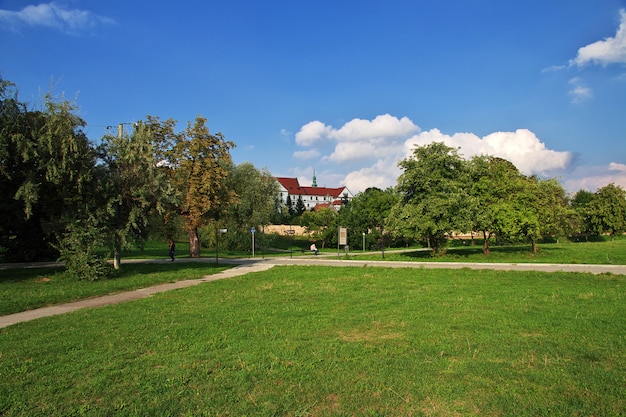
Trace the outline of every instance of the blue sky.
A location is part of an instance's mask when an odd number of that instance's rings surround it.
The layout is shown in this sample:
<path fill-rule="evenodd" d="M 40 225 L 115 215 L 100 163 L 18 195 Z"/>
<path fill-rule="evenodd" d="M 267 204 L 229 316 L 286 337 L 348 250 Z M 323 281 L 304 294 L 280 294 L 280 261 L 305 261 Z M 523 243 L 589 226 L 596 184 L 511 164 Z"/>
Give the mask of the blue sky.
<path fill-rule="evenodd" d="M 0 74 L 18 85 L 21 99 L 36 106 L 42 93 L 50 90 L 77 102 L 90 138 L 97 141 L 111 125 L 140 121 L 147 115 L 178 119 L 181 130 L 199 114 L 207 118 L 210 129 L 237 143 L 232 153 L 235 163 L 250 162 L 279 176 L 298 177 L 303 185 L 310 185 L 314 169 L 320 186 L 347 186 L 354 194 L 372 185 L 382 188 L 395 185 L 399 173 L 397 162 L 411 153 L 412 147 L 439 140 L 458 148 L 465 157 L 486 153 L 510 159 L 523 173 L 558 178 L 569 192 L 583 188 L 593 191 L 612 182 L 626 188 L 626 0 L 465 1 L 379 0 L 179 1 L 175 2 L 67 0 L 41 3 L 21 0 L 0 0 Z"/>

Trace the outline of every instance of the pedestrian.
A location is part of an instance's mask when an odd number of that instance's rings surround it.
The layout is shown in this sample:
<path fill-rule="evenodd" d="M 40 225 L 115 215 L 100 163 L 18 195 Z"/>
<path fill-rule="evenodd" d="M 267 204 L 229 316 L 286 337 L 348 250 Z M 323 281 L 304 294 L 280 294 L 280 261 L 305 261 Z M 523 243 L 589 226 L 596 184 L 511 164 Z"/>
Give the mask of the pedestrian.
<path fill-rule="evenodd" d="M 315 254 L 313 255 L 318 255 L 318 250 L 315 244 L 316 243 L 312 243 L 310 247 L 310 250 Z"/>
<path fill-rule="evenodd" d="M 175 257 L 175 244 L 173 240 L 171 238 L 169 241 L 169 255 L 171 259 L 172 263 L 174 261 Z"/>

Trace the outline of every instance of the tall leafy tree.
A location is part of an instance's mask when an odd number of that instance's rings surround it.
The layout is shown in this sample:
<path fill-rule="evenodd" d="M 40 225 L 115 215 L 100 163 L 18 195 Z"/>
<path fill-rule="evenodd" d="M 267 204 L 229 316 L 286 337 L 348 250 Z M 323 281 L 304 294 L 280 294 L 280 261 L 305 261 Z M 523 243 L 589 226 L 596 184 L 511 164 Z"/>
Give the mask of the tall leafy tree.
<path fill-rule="evenodd" d="M 441 142 L 414 148 L 413 156 L 400 162 L 400 166 L 404 171 L 398 179 L 397 191 L 401 194 L 400 200 L 391 211 L 388 223 L 391 230 L 404 237 L 426 240 L 435 254 L 439 254 L 445 246 L 446 236 L 455 231 L 469 228 L 468 194 L 464 186 L 467 179 L 467 165 L 455 149 L 449 147 Z"/>
<path fill-rule="evenodd" d="M 342 207 L 339 213 L 341 223 L 348 227 L 350 241 L 359 242 L 361 238 L 361 234 L 365 233 L 369 244 L 379 241 L 384 231 L 384 225 L 392 209 L 399 199 L 398 194 L 392 189 L 383 190 L 373 187 L 359 193 L 349 202 Z"/>
<path fill-rule="evenodd" d="M 301 225 L 307 228 L 313 240 L 317 240 L 321 242 L 321 248 L 324 248 L 336 239 L 337 231 L 337 225 L 338 213 L 334 208 L 324 207 L 317 210 L 304 212 L 301 217 Z"/>
<path fill-rule="evenodd" d="M 7 249 L 8 258 L 14 260 L 32 260 L 53 255 L 51 248 L 70 222 L 88 210 L 88 202 L 93 194 L 93 169 L 95 162 L 95 151 L 83 131 L 84 121 L 77 116 L 74 105 L 62 97 L 58 99 L 50 93 L 44 94 L 41 109 L 31 110 L 17 99 L 17 90 L 12 83 L 0 79 L 0 189 L 4 198 L 0 206 L 0 216 L 2 222 L 0 244 Z"/>
<path fill-rule="evenodd" d="M 256 230 L 261 230 L 262 226 L 269 224 L 276 209 L 275 204 L 275 198 L 279 191 L 279 186 L 275 179 L 270 172 L 264 169 L 259 170 L 250 163 L 244 163 L 232 166 L 227 178 L 227 188 L 235 193 L 236 197 L 229 205 L 223 217 L 223 222 L 229 231 L 225 239 L 239 249 L 249 246 L 250 230 L 253 226 Z"/>
<path fill-rule="evenodd" d="M 594 228 L 592 222 L 592 218 L 590 210 L 591 208 L 591 203 L 595 197 L 595 193 L 582 189 L 575 193 L 571 201 L 571 206 L 577 215 L 577 228 L 576 232 L 584 235 L 586 240 L 588 240 L 589 235 L 594 233 Z"/>
<path fill-rule="evenodd" d="M 595 197 L 589 204 L 590 223 L 593 231 L 598 234 L 610 234 L 612 241 L 616 235 L 620 235 L 626 232 L 626 191 L 618 185 L 612 183 L 601 188 L 595 193 Z"/>
<path fill-rule="evenodd" d="M 483 232 L 483 254 L 490 255 L 490 243 L 494 235 L 499 239 L 516 237 L 520 232 L 522 225 L 528 223 L 528 215 L 523 196 L 527 188 L 526 179 L 512 163 L 507 160 L 496 157 L 483 155 L 472 158 L 469 164 L 470 172 L 467 188 L 471 197 L 470 202 L 472 217 L 472 230 Z"/>
<path fill-rule="evenodd" d="M 174 203 L 175 195 L 165 171 L 158 166 L 160 156 L 157 150 L 158 141 L 155 141 L 154 133 L 149 125 L 138 123 L 132 133 L 115 136 L 111 135 L 103 136 L 100 148 L 100 156 L 104 165 L 100 179 L 100 194 L 103 199 L 101 207 L 101 216 L 109 236 L 108 241 L 114 253 L 114 265 L 116 269 L 120 266 L 121 251 L 132 243 L 142 243 L 148 236 L 148 225 L 151 212 L 163 213 L 168 205 Z"/>
<path fill-rule="evenodd" d="M 180 202 L 177 208 L 177 213 L 183 217 L 189 237 L 190 251 L 190 257 L 200 257 L 200 240 L 198 232 L 199 228 L 218 218 L 224 213 L 234 194 L 227 186 L 226 179 L 232 163 L 230 149 L 236 145 L 232 142 L 226 140 L 222 133 L 212 134 L 206 124 L 207 120 L 201 116 L 197 116 L 194 123 L 189 122 L 184 132 L 176 136 L 176 142 L 171 151 L 168 163 L 172 174 L 172 184 L 179 194 Z"/>

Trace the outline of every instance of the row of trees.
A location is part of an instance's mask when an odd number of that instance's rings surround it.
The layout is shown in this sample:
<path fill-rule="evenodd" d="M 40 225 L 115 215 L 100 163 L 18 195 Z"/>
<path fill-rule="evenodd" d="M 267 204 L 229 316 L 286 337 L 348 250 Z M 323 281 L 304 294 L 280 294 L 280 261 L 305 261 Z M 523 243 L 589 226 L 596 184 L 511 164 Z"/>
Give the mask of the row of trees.
<path fill-rule="evenodd" d="M 181 132 L 176 132 L 176 121 L 150 116 L 136 124 L 129 133 L 120 128 L 117 135 L 104 135 L 97 145 L 90 142 L 83 131 L 85 124 L 76 114 L 74 105 L 65 99 L 55 99 L 50 93 L 44 96 L 39 109 L 33 109 L 19 101 L 17 89 L 8 81 L 0 79 L 0 191 L 3 197 L 0 203 L 0 244 L 6 260 L 23 261 L 49 258 L 60 255 L 70 270 L 96 279 L 108 269 L 103 258 L 96 255 L 97 249 L 108 245 L 113 254 L 115 268 L 119 268 L 122 250 L 135 243 L 141 244 L 152 233 L 159 231 L 162 237 L 173 238 L 183 228 L 189 237 L 191 257 L 200 255 L 200 230 L 212 226 L 214 231 L 218 224 L 236 230 L 267 223 L 274 210 L 274 197 L 279 187 L 267 171 L 260 171 L 250 164 L 233 165 L 229 151 L 235 146 L 220 133 L 211 134 L 204 118 L 199 116 Z"/>
<path fill-rule="evenodd" d="M 372 188 L 360 193 L 337 213 L 332 210 L 305 213 L 301 220 L 323 244 L 336 243 L 337 225 L 348 226 L 350 242 L 359 242 L 363 239 L 369 249 L 393 241 L 398 244 L 420 241 L 432 249 L 435 254 L 442 254 L 450 237 L 457 233 L 478 233 L 482 234 L 483 254 L 489 255 L 491 242 L 530 242 L 533 252 L 537 252 L 537 242 L 543 238 L 557 238 L 563 236 L 577 236 L 587 239 L 592 235 L 609 234 L 612 238 L 626 231 L 626 191 L 612 183 L 593 193 L 581 189 L 571 199 L 557 179 L 543 179 L 524 175 L 509 161 L 491 156 L 477 156 L 469 160 L 463 159 L 456 150 L 439 142 L 415 148 L 412 156 L 400 162 L 402 173 L 395 188 L 383 190 Z"/>
<path fill-rule="evenodd" d="M 538 238 L 549 236 L 608 234 L 614 236 L 625 231 L 626 196 L 623 189 L 611 184 L 593 193 L 580 190 L 571 200 L 557 180 L 522 175 L 509 161 L 485 155 L 465 161 L 454 149 L 438 143 L 416 148 L 413 155 L 400 163 L 403 170 L 396 187 L 383 190 L 372 188 L 360 193 L 337 212 L 331 208 L 309 213 L 296 206 L 277 207 L 278 185 L 271 174 L 248 163 L 234 166 L 229 152 L 235 145 L 220 133 L 212 134 L 200 115 L 180 132 L 176 132 L 176 120 L 148 116 L 125 133 L 121 128 L 116 135 L 104 135 L 96 146 L 83 133 L 84 122 L 77 116 L 72 103 L 46 94 L 37 110 L 19 101 L 15 85 L 0 78 L 0 231 L 0 244 L 6 260 L 34 260 L 61 256 L 71 271 L 87 271 L 84 275 L 97 278 L 109 269 L 95 250 L 108 245 L 118 268 L 123 248 L 145 241 L 151 234 L 173 239 L 183 229 L 189 238 L 191 256 L 199 256 L 201 235 L 204 240 L 217 239 L 218 229 L 225 228 L 230 232 L 222 240 L 232 248 L 243 248 L 249 245 L 249 229 L 300 215 L 299 222 L 310 230 L 323 246 L 335 242 L 337 225 L 348 227 L 351 243 L 363 239 L 369 248 L 394 240 L 398 242 L 422 241 L 438 253 L 442 251 L 449 236 L 456 232 L 482 232 L 486 255 L 493 236 L 498 240 L 526 240 L 536 251 Z"/>

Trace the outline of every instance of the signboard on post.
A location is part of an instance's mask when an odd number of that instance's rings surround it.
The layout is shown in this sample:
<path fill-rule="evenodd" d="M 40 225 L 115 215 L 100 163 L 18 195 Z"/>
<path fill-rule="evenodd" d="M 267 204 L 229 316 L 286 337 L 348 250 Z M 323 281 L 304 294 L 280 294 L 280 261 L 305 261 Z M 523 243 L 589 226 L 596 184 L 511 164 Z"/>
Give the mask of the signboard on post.
<path fill-rule="evenodd" d="M 347 228 L 343 227 L 339 227 L 339 237 L 338 239 L 339 245 L 347 245 Z"/>

